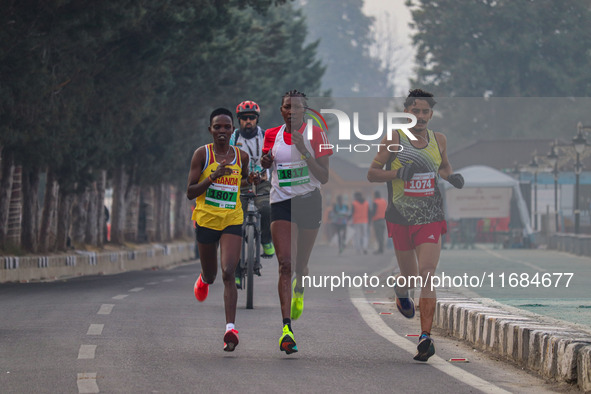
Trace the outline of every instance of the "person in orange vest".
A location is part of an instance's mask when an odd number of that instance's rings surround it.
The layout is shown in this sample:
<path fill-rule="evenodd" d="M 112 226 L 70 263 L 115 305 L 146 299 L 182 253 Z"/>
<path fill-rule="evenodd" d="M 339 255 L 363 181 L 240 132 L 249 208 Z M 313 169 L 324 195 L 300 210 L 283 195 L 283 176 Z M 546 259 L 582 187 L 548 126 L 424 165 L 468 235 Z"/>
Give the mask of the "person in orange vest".
<path fill-rule="evenodd" d="M 378 246 L 378 250 L 375 251 L 374 254 L 383 254 L 384 250 L 384 238 L 386 226 L 385 215 L 387 204 L 386 200 L 382 198 L 379 191 L 374 191 L 374 198 L 372 208 L 372 224 L 377 242 Z"/>
<path fill-rule="evenodd" d="M 368 242 L 368 233 L 369 211 L 369 203 L 363 196 L 361 192 L 355 192 L 352 207 L 352 222 L 355 234 L 355 240 L 354 242 L 356 250 L 358 254 L 367 254 Z"/>

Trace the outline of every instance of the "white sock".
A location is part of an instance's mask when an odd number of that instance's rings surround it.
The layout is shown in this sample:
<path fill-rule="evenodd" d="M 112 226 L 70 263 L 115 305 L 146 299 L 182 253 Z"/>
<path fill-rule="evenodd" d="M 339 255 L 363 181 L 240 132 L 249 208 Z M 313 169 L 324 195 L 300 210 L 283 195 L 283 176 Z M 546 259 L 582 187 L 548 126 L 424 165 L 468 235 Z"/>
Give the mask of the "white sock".
<path fill-rule="evenodd" d="M 227 323 L 226 326 L 226 331 L 230 330 L 235 329 L 235 327 L 234 323 Z"/>

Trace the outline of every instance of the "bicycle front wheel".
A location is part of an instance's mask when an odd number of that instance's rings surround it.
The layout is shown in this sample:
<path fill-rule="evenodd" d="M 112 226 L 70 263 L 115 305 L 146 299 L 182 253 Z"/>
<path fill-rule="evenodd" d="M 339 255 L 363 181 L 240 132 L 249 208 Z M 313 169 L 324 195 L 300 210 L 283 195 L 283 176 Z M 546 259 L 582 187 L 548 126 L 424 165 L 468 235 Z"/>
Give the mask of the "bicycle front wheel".
<path fill-rule="evenodd" d="M 246 309 L 253 309 L 254 278 L 254 271 L 256 247 L 255 230 L 253 225 L 247 227 L 246 235 L 247 239 L 247 245 L 246 262 L 247 269 L 246 282 L 247 296 Z"/>

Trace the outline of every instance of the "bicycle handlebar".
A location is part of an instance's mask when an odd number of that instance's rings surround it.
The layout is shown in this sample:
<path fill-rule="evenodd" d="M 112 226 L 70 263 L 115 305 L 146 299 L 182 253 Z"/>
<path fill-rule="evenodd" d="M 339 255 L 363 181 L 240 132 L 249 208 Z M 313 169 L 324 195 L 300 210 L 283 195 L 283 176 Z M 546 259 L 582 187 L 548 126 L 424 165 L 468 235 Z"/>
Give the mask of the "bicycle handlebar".
<path fill-rule="evenodd" d="M 271 194 L 268 192 L 264 193 L 256 194 L 251 191 L 243 193 L 241 193 L 241 196 L 243 196 L 249 199 L 261 196 L 265 196 Z"/>

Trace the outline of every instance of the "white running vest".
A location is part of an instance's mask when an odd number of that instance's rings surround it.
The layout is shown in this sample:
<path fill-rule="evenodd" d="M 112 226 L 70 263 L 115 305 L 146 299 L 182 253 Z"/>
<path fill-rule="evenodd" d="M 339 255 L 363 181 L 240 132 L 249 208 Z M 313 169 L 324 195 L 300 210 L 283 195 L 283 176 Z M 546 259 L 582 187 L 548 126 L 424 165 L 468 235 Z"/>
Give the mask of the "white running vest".
<path fill-rule="evenodd" d="M 295 145 L 290 145 L 285 142 L 283 135 L 284 135 L 285 125 L 283 125 L 277 134 L 273 146 L 271 150 L 274 160 L 271 168 L 272 172 L 272 187 L 270 195 L 270 202 L 275 203 L 287 200 L 299 195 L 303 195 L 321 187 L 321 183 L 317 180 L 309 169 L 306 162 L 301 156 Z M 306 148 L 314 158 L 316 156 L 309 140 L 304 134 L 304 143 Z"/>

